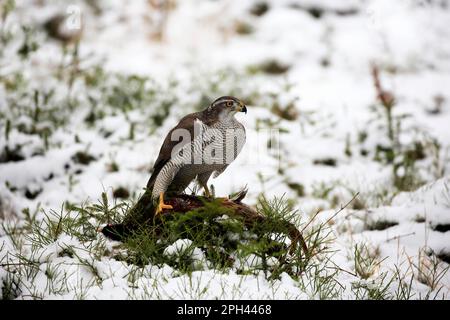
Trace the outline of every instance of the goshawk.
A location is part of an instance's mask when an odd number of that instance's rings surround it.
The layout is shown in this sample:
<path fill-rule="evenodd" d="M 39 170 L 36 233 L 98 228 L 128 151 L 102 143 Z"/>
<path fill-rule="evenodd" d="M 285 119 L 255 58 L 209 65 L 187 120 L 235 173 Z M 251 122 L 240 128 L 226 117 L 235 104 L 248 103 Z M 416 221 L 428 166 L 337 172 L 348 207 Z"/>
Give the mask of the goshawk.
<path fill-rule="evenodd" d="M 236 112 L 243 112 L 247 113 L 247 109 L 243 102 L 233 96 L 224 96 L 217 99 L 202 111 L 190 114 L 184 117 L 180 121 L 167 135 L 162 145 L 151 176 L 146 189 L 151 190 L 153 202 L 157 203 L 156 214 L 161 213 L 163 209 L 173 209 L 170 205 L 164 204 L 164 193 L 168 192 L 176 194 L 183 192 L 192 181 L 196 178 L 208 197 L 211 195 L 207 185 L 208 180 L 214 172 L 214 178 L 221 174 L 238 155 L 242 149 L 246 139 L 245 128 L 235 117 Z"/>

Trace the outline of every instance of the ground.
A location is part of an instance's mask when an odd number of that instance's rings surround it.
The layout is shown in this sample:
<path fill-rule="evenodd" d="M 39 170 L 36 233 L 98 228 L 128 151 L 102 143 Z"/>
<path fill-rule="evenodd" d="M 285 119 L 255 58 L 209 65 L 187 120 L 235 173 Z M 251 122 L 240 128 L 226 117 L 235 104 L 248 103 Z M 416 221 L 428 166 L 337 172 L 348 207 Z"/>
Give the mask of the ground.
<path fill-rule="evenodd" d="M 304 0 L 274 1 L 164 1 L 167 7 L 156 7 L 147 1 L 98 1 L 51 2 L 8 0 L 0 4 L 0 296 L 4 298 L 31 299 L 165 299 L 169 298 L 236 299 L 446 299 L 450 298 L 450 163 L 449 159 L 450 139 L 450 40 L 450 2 L 413 0 L 321 1 Z M 122 244 L 105 238 L 94 230 L 116 219 L 142 194 L 165 134 L 183 115 L 206 107 L 209 101 L 223 95 L 235 95 L 248 104 L 248 113 L 237 116 L 247 129 L 247 143 L 236 161 L 219 178 L 211 180 L 216 196 L 225 196 L 248 186 L 247 204 L 254 205 L 280 196 L 295 216 L 295 224 L 307 235 L 320 234 L 320 242 L 307 268 L 295 276 L 286 272 L 272 276 L 257 266 L 262 263 L 251 253 L 228 268 L 214 268 L 189 239 L 177 239 L 162 252 L 166 257 L 189 255 L 194 264 L 184 271 L 168 263 L 151 261 L 142 266 L 116 257 L 127 252 Z M 43 24 L 56 13 L 68 14 L 75 35 L 83 26 L 79 45 L 50 37 Z M 393 97 L 392 104 L 382 103 L 372 71 L 378 71 L 381 89 Z"/>

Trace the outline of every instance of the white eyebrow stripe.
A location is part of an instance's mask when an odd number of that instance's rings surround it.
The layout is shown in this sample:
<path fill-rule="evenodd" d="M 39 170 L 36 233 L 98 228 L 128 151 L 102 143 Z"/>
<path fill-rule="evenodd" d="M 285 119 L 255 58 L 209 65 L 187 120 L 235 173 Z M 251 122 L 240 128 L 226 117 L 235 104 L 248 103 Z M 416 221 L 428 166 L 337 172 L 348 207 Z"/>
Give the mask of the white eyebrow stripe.
<path fill-rule="evenodd" d="M 214 106 L 219 103 L 222 102 L 228 102 L 230 101 L 234 103 L 236 101 L 232 99 L 222 99 L 224 100 L 220 100 L 213 103 L 212 106 Z"/>

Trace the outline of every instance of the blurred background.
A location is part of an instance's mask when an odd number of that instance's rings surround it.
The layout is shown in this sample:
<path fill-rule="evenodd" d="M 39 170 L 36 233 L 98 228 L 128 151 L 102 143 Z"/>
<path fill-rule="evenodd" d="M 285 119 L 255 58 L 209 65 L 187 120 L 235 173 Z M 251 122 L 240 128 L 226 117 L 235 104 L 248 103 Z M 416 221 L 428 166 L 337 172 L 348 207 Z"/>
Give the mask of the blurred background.
<path fill-rule="evenodd" d="M 276 131 L 276 135 L 260 134 L 260 138 L 249 139 L 243 154 L 215 184 L 219 193 L 229 193 L 249 183 L 252 197 L 288 193 L 295 203 L 299 197 L 307 197 L 315 208 L 317 200 L 327 208 L 331 199 L 343 195 L 328 195 L 323 204 L 323 182 L 332 190 L 346 188 L 366 193 L 368 205 L 380 205 L 400 191 L 409 191 L 443 176 L 448 170 L 448 94 L 450 53 L 449 32 L 446 24 L 450 15 L 447 1 L 404 0 L 395 2 L 379 0 L 317 1 L 298 0 L 262 1 L 191 0 L 181 1 L 64 1 L 21 1 L 3 0 L 1 8 L 2 18 L 0 60 L 1 163 L 2 191 L 12 197 L 27 195 L 19 207 L 29 201 L 56 206 L 67 197 L 73 201 L 96 196 L 101 188 L 126 189 L 131 196 L 145 184 L 165 133 L 184 115 L 203 108 L 220 95 L 235 95 L 250 105 L 250 113 L 241 119 L 252 134 Z M 392 107 L 384 105 L 379 93 L 385 93 L 394 101 Z M 273 153 L 258 149 L 265 144 L 277 150 Z M 377 89 L 374 70 L 381 86 Z M 249 154 L 259 157 L 249 162 Z M 64 189 L 64 196 L 53 189 Z"/>
<path fill-rule="evenodd" d="M 211 182 L 218 197 L 229 194 L 249 185 L 248 204 L 254 204 L 262 197 L 282 196 L 305 218 L 319 211 L 330 212 L 359 193 L 349 210 L 333 227 L 345 246 L 356 238 L 368 239 L 381 248 L 381 256 L 399 253 L 388 241 L 391 237 L 406 234 L 403 252 L 413 255 L 425 244 L 448 263 L 450 212 L 449 172 L 450 122 L 450 1 L 444 0 L 182 0 L 84 1 L 0 0 L 0 219 L 23 219 L 25 213 L 54 209 L 97 200 L 104 190 L 113 201 L 134 201 L 142 193 L 164 137 L 183 115 L 202 109 L 219 96 L 234 95 L 248 104 L 248 115 L 237 115 L 247 128 L 248 136 L 243 152 L 224 174 Z"/>

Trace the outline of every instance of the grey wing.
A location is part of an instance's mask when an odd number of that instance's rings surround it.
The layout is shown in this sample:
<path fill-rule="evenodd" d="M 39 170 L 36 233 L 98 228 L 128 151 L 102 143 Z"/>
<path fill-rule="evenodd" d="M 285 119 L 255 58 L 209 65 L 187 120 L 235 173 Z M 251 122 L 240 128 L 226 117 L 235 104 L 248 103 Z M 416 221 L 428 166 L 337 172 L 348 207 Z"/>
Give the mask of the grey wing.
<path fill-rule="evenodd" d="M 228 166 L 228 164 L 226 165 L 224 165 L 221 169 L 217 170 L 214 171 L 213 175 L 213 179 L 217 178 L 219 176 L 225 171 Z"/>
<path fill-rule="evenodd" d="M 237 149 L 235 155 L 235 159 L 241 151 L 246 141 L 246 131 L 244 126 L 240 123 L 238 129 L 240 130 L 240 134 L 238 134 Z"/>
<path fill-rule="evenodd" d="M 231 136 L 227 136 L 226 139 L 226 143 L 232 143 L 233 149 L 233 153 L 231 158 L 227 156 L 227 165 L 228 165 L 233 161 L 235 160 L 241 151 L 245 143 L 246 139 L 246 135 L 245 128 L 241 123 L 237 123 L 237 124 L 234 129 L 236 131 L 232 132 L 228 132 L 225 134 L 231 134 Z M 229 164 L 228 162 L 231 160 Z"/>
<path fill-rule="evenodd" d="M 172 152 L 175 147 L 181 147 L 190 142 L 194 137 L 194 126 L 195 120 L 200 117 L 199 113 L 194 113 L 188 115 L 181 119 L 179 123 L 168 133 L 162 145 L 160 150 L 159 155 L 154 165 L 152 174 L 147 184 L 147 189 L 152 189 L 155 183 L 156 179 L 158 175 L 162 169 L 168 162 L 172 156 Z M 186 134 L 187 133 L 190 135 L 190 139 L 188 140 L 183 137 L 177 137 L 180 139 L 174 139 L 173 135 L 175 130 L 184 128 Z"/>

